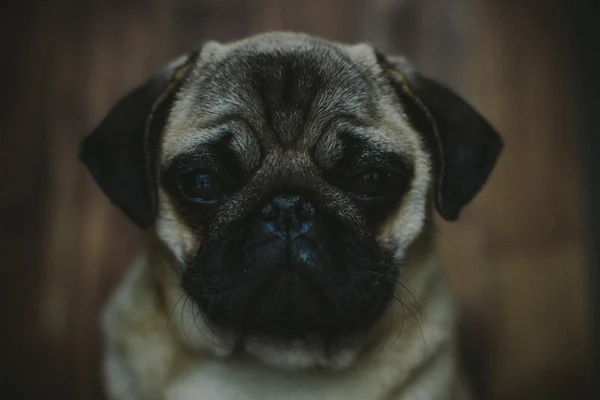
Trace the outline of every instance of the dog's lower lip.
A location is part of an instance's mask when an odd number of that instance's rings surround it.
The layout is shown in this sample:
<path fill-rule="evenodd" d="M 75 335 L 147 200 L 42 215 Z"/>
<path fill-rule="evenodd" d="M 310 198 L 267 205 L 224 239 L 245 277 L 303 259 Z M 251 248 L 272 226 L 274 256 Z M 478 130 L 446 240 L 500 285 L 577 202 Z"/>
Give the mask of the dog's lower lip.
<path fill-rule="evenodd" d="M 316 308 L 325 310 L 336 306 L 325 290 L 313 279 L 293 270 L 285 270 L 277 274 L 273 274 L 261 282 L 255 289 L 253 294 L 247 299 L 247 310 L 257 310 L 247 315 L 251 317 L 247 321 L 249 331 L 260 329 L 259 325 L 264 324 L 268 333 L 296 334 L 300 335 L 304 334 L 303 325 L 309 326 L 311 322 L 307 317 L 306 323 L 300 323 L 305 318 L 304 314 L 312 315 Z M 262 321 L 257 325 L 257 321 Z"/>

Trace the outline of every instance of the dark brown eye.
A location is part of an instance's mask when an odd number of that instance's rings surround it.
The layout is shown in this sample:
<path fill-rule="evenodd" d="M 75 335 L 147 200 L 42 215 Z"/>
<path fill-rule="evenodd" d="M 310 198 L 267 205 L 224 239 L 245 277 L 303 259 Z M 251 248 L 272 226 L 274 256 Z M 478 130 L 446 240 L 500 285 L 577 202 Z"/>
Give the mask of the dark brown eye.
<path fill-rule="evenodd" d="M 209 204 L 213 204 L 218 201 L 222 194 L 221 186 L 219 181 L 213 174 L 202 171 L 193 171 L 184 175 L 181 179 L 179 185 L 181 193 L 188 199 L 198 203 Z"/>
<path fill-rule="evenodd" d="M 394 185 L 394 177 L 392 173 L 384 171 L 373 170 L 371 171 L 365 171 L 351 176 L 349 180 L 348 190 L 357 195 L 364 198 L 375 198 L 384 196 L 390 192 Z"/>

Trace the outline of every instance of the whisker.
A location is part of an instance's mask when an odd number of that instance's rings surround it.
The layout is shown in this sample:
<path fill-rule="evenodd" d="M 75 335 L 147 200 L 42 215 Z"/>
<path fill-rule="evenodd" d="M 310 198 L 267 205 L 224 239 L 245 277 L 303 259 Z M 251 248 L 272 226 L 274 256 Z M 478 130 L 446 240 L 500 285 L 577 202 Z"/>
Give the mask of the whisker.
<path fill-rule="evenodd" d="M 398 333 L 396 338 L 389 347 L 391 347 L 397 342 L 401 335 L 402 334 L 405 320 L 405 308 L 407 308 L 407 307 L 402 300 L 398 297 L 393 297 L 401 304 L 402 308 L 402 320 L 399 332 Z"/>
<path fill-rule="evenodd" d="M 413 317 L 417 323 L 418 326 L 422 337 L 422 339 L 426 346 L 427 345 L 428 345 L 424 337 L 424 336 L 421 323 L 417 317 L 412 309 L 406 305 L 406 307 Z"/>
<path fill-rule="evenodd" d="M 421 308 L 416 298 L 413 293 L 409 290 L 407 286 L 405 285 L 398 279 L 393 278 L 392 280 L 397 284 L 403 288 L 411 297 L 417 308 L 417 310 L 419 314 L 421 323 L 422 323 L 422 313 Z M 380 276 L 388 278 L 390 278 L 390 277 L 382 273 L 370 270 L 366 272 L 369 273 Z M 396 294 L 398 295 L 397 291 Z"/>
<path fill-rule="evenodd" d="M 187 296 L 188 295 L 184 292 L 177 301 L 173 307 L 169 315 L 168 322 L 167 320 L 167 325 L 168 327 L 170 323 L 174 312 L 177 307 L 183 298 Z"/>
<path fill-rule="evenodd" d="M 180 316 L 181 320 L 181 324 L 184 335 L 185 336 L 187 341 L 191 344 L 192 343 L 187 334 L 185 325 L 184 320 L 185 322 L 184 315 L 185 308 L 189 299 L 189 296 L 185 296 L 185 299 L 181 310 L 181 314 Z"/>
<path fill-rule="evenodd" d="M 216 344 L 214 340 L 215 334 L 214 329 L 211 325 L 207 323 L 206 319 L 200 307 L 194 302 L 192 305 L 192 315 L 193 321 L 196 327 L 200 332 L 205 339 L 211 341 L 212 347 L 218 347 L 222 348 L 222 346 Z M 212 334 L 210 339 L 208 337 L 202 328 L 198 323 L 198 315 L 200 315 L 203 321 L 205 326 L 206 326 L 211 330 Z M 197 306 L 198 312 L 194 312 L 194 306 Z"/>
<path fill-rule="evenodd" d="M 417 310 L 419 314 L 421 322 L 421 324 L 423 320 L 422 317 L 422 312 L 419 304 L 415 297 L 412 293 L 403 283 L 398 280 L 395 280 L 395 282 L 399 285 L 405 290 L 407 291 L 412 298 L 417 308 Z"/>

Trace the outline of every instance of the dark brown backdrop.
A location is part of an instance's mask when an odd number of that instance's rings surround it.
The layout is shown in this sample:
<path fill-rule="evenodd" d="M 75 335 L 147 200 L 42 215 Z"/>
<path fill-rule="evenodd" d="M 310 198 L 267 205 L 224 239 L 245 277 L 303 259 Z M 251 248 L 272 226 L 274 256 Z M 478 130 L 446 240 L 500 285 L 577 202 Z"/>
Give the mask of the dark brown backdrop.
<path fill-rule="evenodd" d="M 228 40 L 263 31 L 279 29 L 299 30 L 341 41 L 371 41 L 384 50 L 406 53 L 423 71 L 442 80 L 467 97 L 503 134 L 507 148 L 490 182 L 455 225 L 438 221 L 439 245 L 448 278 L 465 311 L 468 336 L 482 363 L 478 369 L 495 399 L 578 398 L 579 394 L 562 397 L 566 390 L 582 385 L 588 351 L 585 252 L 583 247 L 579 165 L 572 113 L 579 103 L 572 89 L 571 47 L 567 33 L 568 11 L 561 1 L 433 0 L 429 1 L 359 0 L 199 0 L 109 1 L 57 0 L 17 2 L 0 5 L 0 244 L 0 304 L 2 314 L 0 395 L 4 398 L 45 398 L 100 399 L 98 309 L 133 254 L 139 237 L 135 228 L 105 199 L 75 158 L 78 142 L 99 121 L 112 103 L 172 57 L 196 47 L 206 39 Z"/>

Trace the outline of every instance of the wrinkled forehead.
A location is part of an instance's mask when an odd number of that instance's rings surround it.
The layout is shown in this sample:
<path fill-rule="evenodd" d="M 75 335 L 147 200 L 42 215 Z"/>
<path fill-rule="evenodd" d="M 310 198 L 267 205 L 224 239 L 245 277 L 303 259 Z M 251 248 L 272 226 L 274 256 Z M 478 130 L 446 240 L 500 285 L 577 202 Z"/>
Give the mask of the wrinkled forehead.
<path fill-rule="evenodd" d="M 183 87 L 173 108 L 163 141 L 163 160 L 211 140 L 226 131 L 230 133 L 243 132 L 250 137 L 242 140 L 251 140 L 263 148 L 278 146 L 307 148 L 315 145 L 323 132 L 328 130 L 332 124 L 342 121 L 358 123 L 374 120 L 378 112 L 376 104 L 376 88 L 372 75 L 365 66 L 353 60 L 351 54 L 332 45 L 318 42 L 310 43 L 301 42 L 294 45 L 271 48 L 256 46 L 244 46 L 234 47 L 209 61 L 201 59 L 195 71 Z"/>
<path fill-rule="evenodd" d="M 329 44 L 322 44 L 317 42 L 310 45 L 269 49 L 249 47 L 245 46 L 233 49 L 221 60 L 212 64 L 212 74 L 193 88 L 196 102 L 209 106 L 217 95 L 229 100 L 221 105 L 224 109 L 214 108 L 214 112 L 239 112 L 268 118 L 270 113 L 284 114 L 300 108 L 314 118 L 319 113 L 331 112 L 336 109 L 350 111 L 348 108 L 357 105 L 367 106 L 370 102 L 372 86 L 369 78 L 357 63 L 345 52 Z"/>

